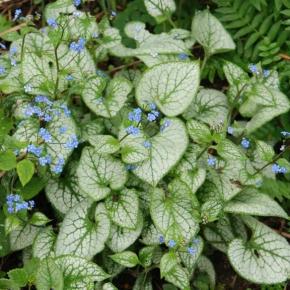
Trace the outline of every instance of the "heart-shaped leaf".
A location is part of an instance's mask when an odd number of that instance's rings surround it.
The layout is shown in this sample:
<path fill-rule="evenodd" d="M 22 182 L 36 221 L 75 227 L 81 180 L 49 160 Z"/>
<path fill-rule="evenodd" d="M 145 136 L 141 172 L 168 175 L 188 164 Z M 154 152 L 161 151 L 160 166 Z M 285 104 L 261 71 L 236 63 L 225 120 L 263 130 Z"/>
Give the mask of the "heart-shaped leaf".
<path fill-rule="evenodd" d="M 157 65 L 149 69 L 144 73 L 137 86 L 136 91 L 136 97 L 140 107 L 148 107 L 148 103 L 154 103 L 157 105 L 161 112 L 170 117 L 177 116 L 185 111 L 191 103 L 198 90 L 200 78 L 199 74 L 200 74 L 199 64 L 196 60 L 195 62 L 170 62 Z"/>
<path fill-rule="evenodd" d="M 235 44 L 232 39 L 230 35 L 224 28 L 217 18 L 210 13 L 208 9 L 203 11 L 200 11 L 196 13 L 193 19 L 192 26 L 192 33 L 194 38 L 202 45 L 206 52 L 208 56 L 216 53 L 220 53 L 231 50 L 235 50 Z"/>
<path fill-rule="evenodd" d="M 118 193 L 117 193 L 112 196 L 106 198 L 105 205 L 108 211 L 110 217 L 114 223 L 122 227 L 133 229 L 135 229 L 137 225 L 139 208 L 139 203 L 137 194 L 134 189 L 124 189 Z"/>
<path fill-rule="evenodd" d="M 94 148 L 90 147 L 85 147 L 83 150 L 78 169 L 77 168 L 77 173 L 80 187 L 82 191 L 95 200 L 100 200 L 104 198 L 113 190 L 117 190 L 123 187 L 127 179 L 127 172 L 123 164 L 118 160 L 109 155 L 102 155 L 98 154 Z"/>
<path fill-rule="evenodd" d="M 242 277 L 255 283 L 262 284 L 274 284 L 286 281 L 289 276 L 290 262 L 290 247 L 287 241 L 281 236 L 265 225 L 250 216 L 243 217 L 244 222 L 248 225 L 252 232 L 252 237 L 247 243 L 240 239 L 234 239 L 229 245 L 228 256 L 233 267 Z"/>
<path fill-rule="evenodd" d="M 179 161 L 186 149 L 188 144 L 188 139 L 186 130 L 183 122 L 175 118 L 165 120 L 169 126 L 150 139 L 152 146 L 148 148 L 149 152 L 149 157 L 137 165 L 137 166 L 133 173 L 143 180 L 154 186 L 160 181 L 163 176 L 167 174 L 174 165 Z"/>
<path fill-rule="evenodd" d="M 45 227 L 44 229 L 40 230 L 35 239 L 33 243 L 32 254 L 33 252 L 33 257 L 37 257 L 38 258 L 43 259 L 50 256 L 53 252 L 54 250 L 54 246 L 56 238 L 56 236 L 51 226 L 49 227 Z"/>
<path fill-rule="evenodd" d="M 151 216 L 155 225 L 161 232 L 165 236 L 171 227 L 174 231 L 179 238 L 178 242 L 182 241 L 189 242 L 199 229 L 198 224 L 195 220 L 193 216 L 193 209 L 191 203 L 191 199 L 190 192 L 187 186 L 182 182 L 178 180 L 174 180 L 169 186 L 168 190 L 169 192 L 165 195 L 164 190 L 157 188 L 153 190 L 151 197 L 150 210 Z M 176 239 L 173 237 L 168 237 L 168 239 Z"/>
<path fill-rule="evenodd" d="M 70 210 L 65 217 L 60 228 L 56 243 L 56 255 L 59 256 L 65 254 L 70 254 L 91 259 L 96 254 L 102 251 L 105 243 L 109 235 L 110 229 L 110 222 L 103 204 L 99 203 L 96 209 L 96 222 L 89 220 L 89 211 L 92 204 L 87 201 L 83 201 Z"/>

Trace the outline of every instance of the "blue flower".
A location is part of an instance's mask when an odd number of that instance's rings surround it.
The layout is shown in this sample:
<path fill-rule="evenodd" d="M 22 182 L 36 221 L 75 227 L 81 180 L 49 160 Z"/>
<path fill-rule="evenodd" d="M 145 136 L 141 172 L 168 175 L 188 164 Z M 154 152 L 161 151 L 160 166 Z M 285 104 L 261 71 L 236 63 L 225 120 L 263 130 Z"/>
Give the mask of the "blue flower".
<path fill-rule="evenodd" d="M 32 90 L 32 88 L 30 84 L 26 84 L 24 87 L 25 94 L 26 93 L 30 93 Z"/>
<path fill-rule="evenodd" d="M 290 132 L 284 131 L 281 132 L 282 136 L 286 137 L 290 137 Z"/>
<path fill-rule="evenodd" d="M 137 165 L 132 164 L 128 164 L 125 166 L 126 170 L 131 171 L 135 170 L 137 167 Z"/>
<path fill-rule="evenodd" d="M 77 7 L 81 4 L 81 0 L 73 0 L 73 4 Z"/>
<path fill-rule="evenodd" d="M 50 18 L 47 20 L 47 24 L 54 29 L 56 29 L 58 26 L 57 22 L 54 18 Z"/>
<path fill-rule="evenodd" d="M 167 119 L 168 120 L 164 120 L 166 121 L 161 125 L 160 130 L 160 132 L 163 132 L 166 128 L 170 126 L 171 122 L 171 121 Z"/>
<path fill-rule="evenodd" d="M 81 16 L 81 12 L 79 11 L 74 11 L 73 14 L 73 16 L 77 18 Z"/>
<path fill-rule="evenodd" d="M 45 114 L 43 120 L 46 122 L 50 122 L 52 120 L 52 116 L 48 115 L 50 114 Z"/>
<path fill-rule="evenodd" d="M 192 247 L 188 247 L 187 250 L 187 252 L 191 255 L 195 255 L 197 251 L 196 249 Z"/>
<path fill-rule="evenodd" d="M 76 42 L 72 42 L 69 47 L 70 49 L 71 50 L 76 52 L 79 53 L 85 48 L 85 39 L 83 38 L 78 38 L 80 39 Z"/>
<path fill-rule="evenodd" d="M 28 144 L 27 151 L 27 152 L 31 153 L 38 157 L 40 157 L 40 156 L 42 152 L 42 148 L 34 145 L 35 144 L 30 144 L 29 146 Z"/>
<path fill-rule="evenodd" d="M 51 163 L 51 159 L 50 155 L 45 155 L 47 156 L 40 157 L 38 160 L 40 165 L 43 166 L 44 166 Z"/>
<path fill-rule="evenodd" d="M 241 145 L 243 148 L 248 149 L 250 146 L 250 141 L 248 139 L 244 138 L 242 138 Z"/>
<path fill-rule="evenodd" d="M 130 125 L 127 129 L 126 127 L 126 131 L 129 135 L 130 134 L 134 136 L 138 135 L 140 133 L 140 129 L 137 127 L 135 127 L 131 125 L 131 127 Z"/>
<path fill-rule="evenodd" d="M 149 106 L 151 110 L 156 110 L 157 107 L 155 103 L 150 103 Z"/>
<path fill-rule="evenodd" d="M 267 78 L 270 74 L 270 70 L 264 69 L 263 72 L 264 77 L 266 77 Z"/>
<path fill-rule="evenodd" d="M 40 128 L 39 133 L 40 137 L 46 142 L 52 142 L 52 137 L 50 133 L 49 133 L 47 129 L 43 128 Z"/>
<path fill-rule="evenodd" d="M 143 142 L 143 146 L 146 148 L 151 148 L 152 147 L 152 143 L 149 141 L 147 140 Z"/>
<path fill-rule="evenodd" d="M 128 118 L 130 121 L 134 121 L 138 123 L 139 122 L 141 121 L 142 114 L 142 110 L 139 108 L 134 109 L 133 111 L 129 112 L 128 117 Z"/>
<path fill-rule="evenodd" d="M 62 108 L 66 117 L 69 117 L 71 115 L 71 111 L 68 109 L 67 105 L 63 104 L 60 106 Z"/>
<path fill-rule="evenodd" d="M 20 9 L 16 9 L 14 13 L 14 16 L 13 21 L 17 20 L 20 16 L 22 14 L 22 10 Z"/>
<path fill-rule="evenodd" d="M 11 194 L 6 197 L 6 203 L 8 207 L 7 209 L 9 213 L 16 213 L 19 211 L 23 210 L 32 209 L 35 205 L 34 201 L 32 200 L 27 202 L 22 200 L 20 196 L 21 195 L 15 194 L 17 195 Z"/>
<path fill-rule="evenodd" d="M 153 111 L 149 113 L 148 112 L 147 119 L 147 120 L 151 122 L 155 121 L 158 116 L 159 116 L 159 112 L 157 111 Z"/>
<path fill-rule="evenodd" d="M 62 134 L 66 132 L 67 131 L 67 127 L 63 126 L 59 128 L 59 133 Z"/>
<path fill-rule="evenodd" d="M 66 76 L 66 80 L 70 81 L 74 80 L 74 77 L 73 76 L 69 74 L 69 75 Z"/>
<path fill-rule="evenodd" d="M 6 70 L 3 66 L 0 66 L 0 76 L 5 74 Z"/>
<path fill-rule="evenodd" d="M 227 129 L 227 133 L 231 135 L 233 135 L 234 131 L 234 128 L 229 126 Z"/>
<path fill-rule="evenodd" d="M 69 139 L 67 141 L 65 145 L 65 148 L 69 149 L 73 149 L 78 147 L 79 143 L 76 135 L 71 135 Z"/>
<path fill-rule="evenodd" d="M 111 11 L 111 15 L 112 17 L 116 17 L 117 15 L 118 14 L 114 11 Z"/>
<path fill-rule="evenodd" d="M 8 49 L 7 48 L 5 44 L 1 43 L 0 44 L 0 48 L 4 50 Z"/>
<path fill-rule="evenodd" d="M 61 157 L 59 157 L 55 166 L 53 167 L 52 172 L 56 173 L 57 174 L 61 173 L 63 171 L 64 159 Z"/>
<path fill-rule="evenodd" d="M 285 167 L 281 167 L 276 163 L 272 165 L 272 172 L 276 174 L 280 173 L 283 174 L 287 173 L 287 169 Z"/>
<path fill-rule="evenodd" d="M 207 160 L 208 165 L 212 167 L 214 167 L 216 163 L 216 158 L 214 157 L 209 157 Z"/>
<path fill-rule="evenodd" d="M 173 248 L 176 244 L 177 243 L 173 240 L 169 240 L 168 245 L 168 247 Z"/>
<path fill-rule="evenodd" d="M 161 234 L 159 237 L 159 243 L 161 244 L 165 242 L 165 240 L 163 236 Z"/>
<path fill-rule="evenodd" d="M 182 60 L 187 60 L 188 59 L 188 55 L 185 53 L 180 53 L 178 56 L 179 59 Z"/>
<path fill-rule="evenodd" d="M 35 97 L 34 100 L 35 102 L 40 103 L 44 103 L 50 106 L 52 105 L 52 102 L 45 96 L 39 95 Z"/>
<path fill-rule="evenodd" d="M 257 66 L 258 65 L 253 64 L 249 64 L 248 68 L 249 68 L 250 71 L 254 74 L 259 74 L 259 72 Z"/>

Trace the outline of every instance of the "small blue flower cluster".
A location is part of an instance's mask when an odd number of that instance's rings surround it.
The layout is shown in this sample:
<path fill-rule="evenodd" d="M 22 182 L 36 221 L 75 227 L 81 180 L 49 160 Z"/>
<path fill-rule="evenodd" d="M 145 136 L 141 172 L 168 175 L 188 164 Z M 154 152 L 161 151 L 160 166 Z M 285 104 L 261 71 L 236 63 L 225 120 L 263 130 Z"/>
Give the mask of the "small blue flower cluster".
<path fill-rule="evenodd" d="M 248 149 L 250 146 L 250 141 L 244 137 L 243 137 L 241 142 L 241 146 L 245 149 Z"/>
<path fill-rule="evenodd" d="M 47 19 L 47 24 L 54 29 L 56 29 L 58 26 L 57 22 L 54 18 L 51 18 Z"/>
<path fill-rule="evenodd" d="M 248 67 L 250 71 L 254 74 L 259 75 L 260 73 L 260 72 L 256 64 L 249 64 L 249 66 Z M 266 69 L 264 69 L 263 72 L 263 76 L 266 78 L 270 76 L 270 70 Z"/>
<path fill-rule="evenodd" d="M 227 129 L 227 133 L 230 135 L 233 135 L 234 131 L 234 128 L 229 126 Z"/>
<path fill-rule="evenodd" d="M 20 15 L 22 14 L 22 10 L 20 9 L 16 9 L 14 13 L 14 16 L 13 21 L 17 21 L 15 20 L 19 19 Z"/>
<path fill-rule="evenodd" d="M 21 195 L 15 194 L 17 195 L 11 194 L 9 194 L 6 198 L 6 203 L 8 207 L 8 209 L 7 209 L 9 213 L 16 213 L 22 210 L 28 210 L 32 209 L 35 205 L 35 202 L 32 200 L 27 202 L 22 200 L 20 196 Z"/>
<path fill-rule="evenodd" d="M 73 149 L 78 147 L 79 143 L 76 135 L 74 134 L 72 135 L 71 135 L 65 144 L 65 148 L 69 149 Z"/>
<path fill-rule="evenodd" d="M 5 74 L 6 73 L 6 69 L 2 66 L 0 66 L 0 76 Z"/>
<path fill-rule="evenodd" d="M 161 234 L 159 237 L 159 243 L 161 244 L 165 242 L 165 240 L 163 236 Z"/>
<path fill-rule="evenodd" d="M 160 128 L 160 132 L 162 132 L 167 128 L 170 126 L 171 122 L 170 120 L 166 119 L 163 124 L 162 124 Z"/>
<path fill-rule="evenodd" d="M 76 42 L 71 42 L 69 47 L 70 49 L 71 50 L 75 52 L 80 53 L 84 50 L 86 41 L 85 40 L 84 38 L 78 38 L 80 39 Z"/>
<path fill-rule="evenodd" d="M 52 137 L 48 130 L 44 128 L 40 128 L 39 133 L 40 137 L 44 140 L 44 142 L 48 143 L 52 142 Z"/>
<path fill-rule="evenodd" d="M 139 123 L 141 121 L 142 115 L 142 110 L 139 108 L 134 108 L 136 109 L 132 109 L 134 110 L 130 112 L 129 111 L 128 118 L 130 121 Z"/>
<path fill-rule="evenodd" d="M 185 53 L 180 53 L 178 56 L 179 59 L 182 60 L 187 60 L 189 58 L 187 54 Z"/>
<path fill-rule="evenodd" d="M 52 169 L 53 172 L 57 174 L 61 173 L 63 171 L 63 167 L 65 162 L 63 158 L 61 157 L 59 157 L 56 164 Z"/>
<path fill-rule="evenodd" d="M 280 173 L 283 174 L 287 173 L 287 169 L 284 167 L 280 166 L 276 163 L 272 165 L 272 172 L 274 172 L 276 174 Z"/>
<path fill-rule="evenodd" d="M 169 240 L 168 243 L 168 247 L 171 248 L 175 247 L 176 246 L 176 242 L 173 240 Z"/>
<path fill-rule="evenodd" d="M 40 147 L 33 145 L 35 144 L 30 144 L 29 146 L 28 144 L 27 151 L 27 152 L 31 153 L 38 157 L 40 157 L 42 153 L 43 149 Z"/>
<path fill-rule="evenodd" d="M 290 137 L 290 132 L 284 131 L 281 132 L 281 133 L 283 137 L 287 138 Z"/>
<path fill-rule="evenodd" d="M 159 116 L 159 112 L 155 109 L 157 108 L 155 104 L 154 103 L 150 103 L 152 104 L 149 104 L 149 106 L 151 110 L 151 111 L 149 114 L 148 112 L 147 119 L 150 123 L 151 122 L 155 121 L 158 116 Z"/>
<path fill-rule="evenodd" d="M 73 0 L 73 4 L 77 7 L 81 4 L 81 0 Z"/>
<path fill-rule="evenodd" d="M 152 143 L 148 140 L 146 140 L 143 142 L 143 146 L 148 149 L 152 147 Z"/>
<path fill-rule="evenodd" d="M 139 134 L 140 133 L 140 129 L 139 128 L 132 125 L 130 125 L 130 126 L 126 128 L 126 132 L 131 135 L 135 136 Z"/>
<path fill-rule="evenodd" d="M 209 157 L 207 160 L 207 162 L 210 167 L 214 167 L 216 164 L 216 158 L 214 157 Z"/>

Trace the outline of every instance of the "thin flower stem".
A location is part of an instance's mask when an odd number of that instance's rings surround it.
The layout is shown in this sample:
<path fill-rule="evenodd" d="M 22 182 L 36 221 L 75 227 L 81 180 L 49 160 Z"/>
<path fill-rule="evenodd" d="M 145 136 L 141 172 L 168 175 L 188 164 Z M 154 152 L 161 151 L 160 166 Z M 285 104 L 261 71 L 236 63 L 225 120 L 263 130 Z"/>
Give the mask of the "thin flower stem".
<path fill-rule="evenodd" d="M 253 175 L 254 176 L 261 172 L 263 170 L 270 165 L 278 160 L 290 147 L 290 145 L 289 145 L 284 149 L 285 150 L 281 152 L 277 155 L 269 162 L 257 170 Z"/>

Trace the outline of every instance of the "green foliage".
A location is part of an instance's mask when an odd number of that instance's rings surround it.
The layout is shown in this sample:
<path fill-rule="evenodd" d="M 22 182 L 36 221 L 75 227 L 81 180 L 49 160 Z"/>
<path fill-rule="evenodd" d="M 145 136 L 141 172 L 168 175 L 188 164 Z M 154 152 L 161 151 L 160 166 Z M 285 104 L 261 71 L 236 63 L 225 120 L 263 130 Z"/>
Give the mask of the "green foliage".
<path fill-rule="evenodd" d="M 191 24 L 183 27 L 180 20 L 182 3 L 171 0 L 138 0 L 116 7 L 125 9 L 116 15 L 106 13 L 117 3 L 103 1 L 99 8 L 105 8 L 98 23 L 90 13 L 90 1 L 84 1 L 77 7 L 77 1 L 59 0 L 48 3 L 44 10 L 45 29 L 23 30 L 0 57 L 0 88 L 1 92 L 0 129 L 0 206 L 0 257 L 16 257 L 0 280 L 0 289 L 36 288 L 40 290 L 115 289 L 122 287 L 116 283 L 132 274 L 132 289 L 153 289 L 158 282 L 163 289 L 214 289 L 218 279 L 211 254 L 214 249 L 224 252 L 235 271 L 243 278 L 259 285 L 281 285 L 287 281 L 290 265 L 289 244 L 270 220 L 287 220 L 290 175 L 289 150 L 289 118 L 290 102 L 280 85 L 283 57 L 279 54 L 288 44 L 283 40 L 288 34 L 288 29 L 279 36 L 279 30 L 287 25 L 288 1 L 245 1 L 237 0 L 217 1 L 215 16 L 206 8 L 189 15 Z M 251 66 L 246 70 L 249 60 L 262 62 Z M 272 67 L 265 71 L 262 66 Z"/>

